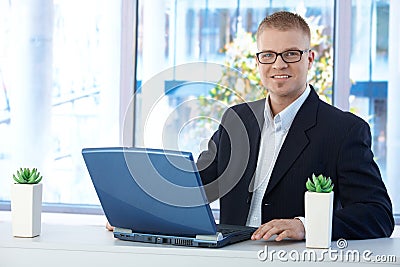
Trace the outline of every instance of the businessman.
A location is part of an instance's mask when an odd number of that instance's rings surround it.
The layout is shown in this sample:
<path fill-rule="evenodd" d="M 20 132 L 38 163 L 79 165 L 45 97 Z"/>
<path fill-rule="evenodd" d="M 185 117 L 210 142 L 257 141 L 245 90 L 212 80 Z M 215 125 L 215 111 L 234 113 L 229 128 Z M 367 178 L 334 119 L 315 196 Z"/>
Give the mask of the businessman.
<path fill-rule="evenodd" d="M 287 238 L 300 240 L 305 238 L 304 215 L 304 198 L 306 180 L 314 173 L 331 177 L 334 184 L 333 238 L 360 239 L 384 237 L 390 236 L 394 228 L 394 222 L 391 202 L 371 150 L 371 136 L 368 124 L 358 117 L 348 112 L 344 112 L 320 100 L 313 87 L 307 83 L 307 74 L 314 61 L 314 53 L 310 48 L 310 29 L 302 17 L 289 12 L 277 12 L 265 18 L 260 24 L 257 31 L 257 46 L 259 52 L 255 55 L 262 83 L 268 92 L 268 98 L 256 101 L 230 107 L 224 114 L 219 127 L 210 140 L 206 151 L 202 152 L 197 163 L 209 200 L 220 199 L 220 223 L 259 227 L 252 236 L 253 240 L 268 239 L 272 236 L 278 241 Z"/>

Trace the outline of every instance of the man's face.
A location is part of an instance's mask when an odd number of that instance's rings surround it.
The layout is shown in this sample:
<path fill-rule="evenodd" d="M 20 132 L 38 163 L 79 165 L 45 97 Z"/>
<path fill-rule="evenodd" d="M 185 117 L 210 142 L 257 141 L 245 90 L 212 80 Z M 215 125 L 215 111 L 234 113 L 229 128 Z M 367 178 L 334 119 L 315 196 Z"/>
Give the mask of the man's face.
<path fill-rule="evenodd" d="M 312 51 L 303 53 L 299 62 L 291 63 L 287 63 L 283 61 L 281 56 L 278 56 L 275 62 L 271 64 L 260 64 L 257 60 L 261 80 L 265 88 L 268 89 L 271 99 L 276 100 L 283 98 L 293 101 L 304 92 L 306 85 L 308 71 L 311 67 L 314 60 L 314 53 Z M 270 51 L 280 53 L 289 50 L 305 50 L 310 48 L 310 42 L 306 34 L 299 30 L 282 31 L 269 28 L 265 28 L 258 37 L 257 43 L 258 51 Z"/>

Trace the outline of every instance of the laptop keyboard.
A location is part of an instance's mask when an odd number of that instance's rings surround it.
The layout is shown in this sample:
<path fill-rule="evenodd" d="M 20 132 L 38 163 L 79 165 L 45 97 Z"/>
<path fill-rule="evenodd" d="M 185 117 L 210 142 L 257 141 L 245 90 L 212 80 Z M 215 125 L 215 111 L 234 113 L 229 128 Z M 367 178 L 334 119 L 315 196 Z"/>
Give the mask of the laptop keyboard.
<path fill-rule="evenodd" d="M 245 232 L 250 232 L 250 233 L 254 232 L 257 228 L 245 226 L 231 225 L 222 224 L 218 224 L 217 227 L 217 231 L 221 233 L 224 236 L 238 232 L 244 233 Z"/>
<path fill-rule="evenodd" d="M 235 229 L 227 229 L 221 228 L 223 229 L 218 229 L 218 233 L 219 232 L 224 236 L 225 236 L 232 233 L 239 231 Z"/>

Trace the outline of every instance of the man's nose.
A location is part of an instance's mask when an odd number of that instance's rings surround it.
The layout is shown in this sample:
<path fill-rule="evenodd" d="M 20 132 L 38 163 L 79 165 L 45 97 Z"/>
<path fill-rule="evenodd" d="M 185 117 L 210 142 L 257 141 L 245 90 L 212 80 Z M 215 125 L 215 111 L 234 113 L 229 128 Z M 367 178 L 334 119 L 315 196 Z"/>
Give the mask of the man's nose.
<path fill-rule="evenodd" d="M 283 69 L 287 67 L 289 65 L 284 61 L 283 60 L 282 55 L 278 55 L 280 56 L 277 56 L 276 60 L 273 64 L 273 68 L 276 69 Z"/>

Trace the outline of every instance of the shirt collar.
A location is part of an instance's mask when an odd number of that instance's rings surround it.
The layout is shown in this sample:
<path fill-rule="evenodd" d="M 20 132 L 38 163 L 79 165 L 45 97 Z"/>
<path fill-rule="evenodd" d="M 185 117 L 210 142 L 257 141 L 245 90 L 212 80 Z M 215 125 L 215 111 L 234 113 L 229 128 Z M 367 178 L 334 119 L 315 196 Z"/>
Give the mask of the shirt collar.
<path fill-rule="evenodd" d="M 265 105 L 264 114 L 266 126 L 275 125 L 280 122 L 283 129 L 286 133 L 289 129 L 298 111 L 308 96 L 311 90 L 309 85 L 308 84 L 304 92 L 293 102 L 287 107 L 279 113 L 274 117 L 272 115 L 271 106 L 270 108 L 269 99 L 269 95 L 265 101 Z"/>

